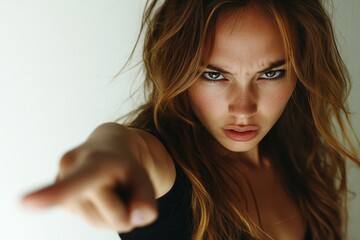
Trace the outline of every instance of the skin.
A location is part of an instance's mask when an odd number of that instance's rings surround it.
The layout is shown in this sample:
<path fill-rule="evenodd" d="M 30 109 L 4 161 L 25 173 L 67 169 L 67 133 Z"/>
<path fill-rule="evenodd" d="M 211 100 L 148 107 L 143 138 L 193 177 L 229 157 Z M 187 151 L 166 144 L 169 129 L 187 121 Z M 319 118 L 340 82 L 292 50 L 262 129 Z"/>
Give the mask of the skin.
<path fill-rule="evenodd" d="M 197 80 L 188 90 L 188 95 L 193 110 L 198 118 L 220 145 L 233 152 L 240 152 L 255 165 L 260 164 L 257 152 L 259 143 L 272 127 L 281 115 L 296 85 L 295 78 L 288 74 L 276 80 L 265 79 L 268 76 L 277 75 L 276 70 L 287 69 L 286 63 L 264 72 L 271 64 L 285 59 L 285 54 L 280 32 L 269 17 L 256 7 L 249 7 L 244 14 L 233 12 L 225 12 L 220 15 L 216 26 L 214 46 L 209 61 L 209 66 L 204 67 L 203 78 Z M 250 141 L 234 141 L 223 134 L 223 129 L 233 125 L 238 126 L 252 125 L 258 127 L 258 135 Z M 219 79 L 214 81 L 207 81 L 205 77 L 209 77 L 208 72 L 213 72 L 211 79 Z"/>
<path fill-rule="evenodd" d="M 300 211 L 294 200 L 287 194 L 271 164 L 273 159 L 259 155 L 259 143 L 274 125 L 281 115 L 293 92 L 297 81 L 286 65 L 284 48 L 280 32 L 274 23 L 259 7 L 250 5 L 245 11 L 234 10 L 220 13 L 215 30 L 215 39 L 208 66 L 204 66 L 202 77 L 196 81 L 188 90 L 188 97 L 195 115 L 215 139 L 214 147 L 221 151 L 228 150 L 233 160 L 237 161 L 241 167 L 243 176 L 248 182 L 239 179 L 244 189 L 247 199 L 249 216 L 256 223 L 268 234 L 275 239 L 300 240 L 304 238 L 306 228 Z M 223 129 L 234 129 L 239 130 L 240 125 L 240 130 L 249 126 L 256 129 L 257 133 L 250 139 L 233 140 L 224 133 Z M 288 74 L 281 74 L 284 69 Z"/>
<path fill-rule="evenodd" d="M 221 81 L 214 83 L 200 79 L 195 82 L 187 91 L 192 108 L 199 119 L 216 140 L 219 151 L 226 149 L 234 153 L 233 157 L 240 162 L 247 162 L 249 167 L 245 172 L 257 200 L 253 199 L 246 184 L 242 182 L 249 203 L 248 210 L 250 218 L 257 224 L 261 222 L 266 232 L 277 240 L 302 240 L 305 230 L 298 208 L 285 192 L 271 167 L 271 160 L 258 155 L 258 144 L 280 116 L 294 89 L 296 82 L 290 74 L 276 80 L 265 80 L 262 70 L 267 69 L 271 63 L 285 59 L 284 52 L 279 31 L 267 16 L 259 9 L 250 5 L 243 14 L 224 12 L 220 14 L 216 28 L 215 43 L 209 63 L 228 72 Z M 59 205 L 79 215 L 95 226 L 122 232 L 130 231 L 135 227 L 147 225 L 156 219 L 157 212 L 155 199 L 165 194 L 171 189 L 176 177 L 173 160 L 159 140 L 145 131 L 132 129 L 113 123 L 107 123 L 98 127 L 83 144 L 65 154 L 61 159 L 58 177 L 55 183 L 26 195 L 23 199 L 23 204 L 29 208 L 43 209 Z M 257 135 L 249 141 L 234 141 L 225 136 L 222 130 L 226 126 L 250 125 L 257 127 Z M 120 185 L 131 190 L 125 200 L 114 190 Z M 287 225 L 276 223 L 295 215 L 291 221 L 286 221 Z M 261 221 L 257 218 L 256 209 L 261 212 Z M 203 71 L 214 71 L 206 66 Z M 279 66 L 275 69 L 286 69 L 286 66 Z M 268 72 L 266 76 L 272 76 L 275 72 Z M 256 200 L 258 207 L 253 204 Z"/>
<path fill-rule="evenodd" d="M 136 227 L 148 225 L 156 219 L 158 214 L 155 199 L 169 190 L 175 178 L 175 172 L 172 160 L 159 140 L 144 131 L 127 128 L 115 123 L 105 123 L 96 128 L 84 143 L 63 155 L 60 161 L 59 171 L 55 183 L 27 194 L 22 199 L 22 203 L 26 208 L 35 209 L 45 209 L 56 206 L 60 206 L 67 210 L 80 216 L 93 226 L 110 229 L 119 232 L 127 232 Z M 120 185 L 131 190 L 126 196 L 126 200 L 119 195 L 116 190 Z"/>

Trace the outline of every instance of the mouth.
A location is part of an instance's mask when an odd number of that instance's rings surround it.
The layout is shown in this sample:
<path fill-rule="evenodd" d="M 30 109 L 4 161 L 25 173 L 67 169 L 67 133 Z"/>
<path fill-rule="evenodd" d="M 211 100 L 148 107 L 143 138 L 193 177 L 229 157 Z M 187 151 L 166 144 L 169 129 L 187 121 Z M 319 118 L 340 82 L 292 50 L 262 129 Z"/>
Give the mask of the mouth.
<path fill-rule="evenodd" d="M 259 132 L 259 128 L 257 126 L 251 125 L 245 125 L 239 126 L 236 125 L 232 126 L 227 126 L 224 128 L 223 129 L 224 134 L 229 138 L 234 141 L 241 142 L 245 142 L 249 141 L 253 139 L 257 136 Z"/>

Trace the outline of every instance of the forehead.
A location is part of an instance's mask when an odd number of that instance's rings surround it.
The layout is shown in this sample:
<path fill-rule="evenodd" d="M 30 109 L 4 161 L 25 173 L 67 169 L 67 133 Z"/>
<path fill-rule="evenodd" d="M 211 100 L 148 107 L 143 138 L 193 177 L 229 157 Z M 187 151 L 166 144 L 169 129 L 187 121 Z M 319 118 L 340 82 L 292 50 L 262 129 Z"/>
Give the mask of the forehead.
<path fill-rule="evenodd" d="M 215 29 L 212 53 L 210 57 L 209 62 L 225 66 L 229 65 L 228 68 L 235 66 L 241 66 L 253 69 L 260 68 L 267 65 L 269 62 L 273 62 L 284 58 L 284 48 L 281 35 L 279 30 L 270 16 L 257 5 L 249 5 L 244 8 L 225 10 L 220 13 L 216 21 Z"/>

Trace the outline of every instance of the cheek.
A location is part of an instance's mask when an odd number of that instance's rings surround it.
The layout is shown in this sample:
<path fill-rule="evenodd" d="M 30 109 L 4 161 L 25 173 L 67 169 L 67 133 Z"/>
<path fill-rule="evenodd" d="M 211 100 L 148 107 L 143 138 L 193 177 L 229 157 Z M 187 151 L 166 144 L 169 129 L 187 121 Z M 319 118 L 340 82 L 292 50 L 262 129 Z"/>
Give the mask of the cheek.
<path fill-rule="evenodd" d="M 281 115 L 289 100 L 293 92 L 294 86 L 290 86 L 286 88 L 282 88 L 281 90 L 277 91 L 277 94 L 273 94 L 266 97 L 267 98 L 263 100 L 263 112 L 267 112 L 267 115 L 271 115 L 272 118 L 276 118 L 276 119 Z"/>
<path fill-rule="evenodd" d="M 203 105 L 206 104 L 205 97 L 203 96 L 202 95 L 195 86 L 191 86 L 187 91 L 188 99 L 189 99 L 190 107 L 197 117 L 199 117 L 199 112 L 202 108 Z"/>
<path fill-rule="evenodd" d="M 219 108 L 221 105 L 221 98 L 212 90 L 205 87 L 200 87 L 196 85 L 192 86 L 188 89 L 188 94 L 189 100 L 191 107 L 194 112 L 198 117 L 198 118 L 202 119 L 205 117 L 216 114 L 217 111 L 218 113 Z"/>

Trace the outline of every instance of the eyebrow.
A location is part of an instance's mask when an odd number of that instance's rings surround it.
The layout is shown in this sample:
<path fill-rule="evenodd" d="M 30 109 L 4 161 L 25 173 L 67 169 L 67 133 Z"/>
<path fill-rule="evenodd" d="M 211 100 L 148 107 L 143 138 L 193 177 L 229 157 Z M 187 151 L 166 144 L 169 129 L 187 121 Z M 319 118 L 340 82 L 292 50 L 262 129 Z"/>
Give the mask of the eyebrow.
<path fill-rule="evenodd" d="M 258 71 L 258 73 L 265 72 L 277 67 L 284 65 L 287 62 L 283 59 L 276 61 L 269 64 L 265 69 Z M 220 67 L 210 64 L 205 68 L 212 70 L 226 74 L 231 74 L 231 73 L 225 70 Z"/>

